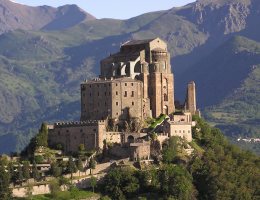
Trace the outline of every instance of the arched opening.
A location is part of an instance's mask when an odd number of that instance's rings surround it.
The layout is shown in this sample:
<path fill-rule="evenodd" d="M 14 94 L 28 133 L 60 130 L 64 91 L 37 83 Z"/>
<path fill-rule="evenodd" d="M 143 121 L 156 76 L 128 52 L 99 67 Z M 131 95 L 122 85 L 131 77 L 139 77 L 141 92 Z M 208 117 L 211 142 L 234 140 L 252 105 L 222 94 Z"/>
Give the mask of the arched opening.
<path fill-rule="evenodd" d="M 117 69 L 117 76 L 121 76 L 121 68 L 119 66 Z"/>
<path fill-rule="evenodd" d="M 134 143 L 134 137 L 131 135 L 130 134 L 127 138 L 127 142 L 130 143 Z"/>
<path fill-rule="evenodd" d="M 140 61 L 139 61 L 135 64 L 134 71 L 136 73 L 141 73 L 142 72 L 141 65 Z"/>
<path fill-rule="evenodd" d="M 130 63 L 127 63 L 126 66 L 125 70 L 125 74 L 129 77 L 131 72 L 130 67 Z"/>
<path fill-rule="evenodd" d="M 122 76 L 126 75 L 126 65 L 125 64 L 119 68 L 121 68 L 121 74 Z"/>
<path fill-rule="evenodd" d="M 164 101 L 168 101 L 168 96 L 165 92 L 164 97 Z"/>

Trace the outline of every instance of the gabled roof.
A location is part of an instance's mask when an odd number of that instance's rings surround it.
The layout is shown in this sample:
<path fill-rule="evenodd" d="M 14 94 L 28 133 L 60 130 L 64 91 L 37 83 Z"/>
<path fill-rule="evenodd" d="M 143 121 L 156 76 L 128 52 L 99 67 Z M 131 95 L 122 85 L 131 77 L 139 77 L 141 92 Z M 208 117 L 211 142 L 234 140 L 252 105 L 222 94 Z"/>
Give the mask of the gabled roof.
<path fill-rule="evenodd" d="M 149 43 L 154 40 L 158 38 L 151 38 L 153 39 L 139 40 L 133 40 L 125 42 L 122 46 L 129 46 L 136 45 L 145 44 Z"/>

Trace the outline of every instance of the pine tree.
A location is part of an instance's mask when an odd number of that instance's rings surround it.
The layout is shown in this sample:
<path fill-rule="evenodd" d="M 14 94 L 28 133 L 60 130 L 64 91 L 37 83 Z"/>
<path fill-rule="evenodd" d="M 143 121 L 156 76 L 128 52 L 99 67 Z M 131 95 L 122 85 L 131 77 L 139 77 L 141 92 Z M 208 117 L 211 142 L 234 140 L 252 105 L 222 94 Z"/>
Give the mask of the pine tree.
<path fill-rule="evenodd" d="M 92 158 L 91 158 L 89 163 L 90 171 L 91 169 L 90 174 L 92 174 L 92 170 L 96 168 L 96 163 L 94 159 Z"/>
<path fill-rule="evenodd" d="M 55 177 L 59 177 L 62 173 L 62 171 L 61 166 L 60 168 L 56 162 L 55 162 L 51 164 L 51 174 Z"/>
<path fill-rule="evenodd" d="M 41 126 L 41 127 L 37 136 L 36 137 L 36 146 L 37 146 L 40 147 L 38 146 L 48 147 L 48 128 L 46 123 L 43 123 Z"/>
<path fill-rule="evenodd" d="M 20 163 L 19 163 L 15 177 L 16 182 L 21 185 L 21 183 L 22 183 L 24 178 L 23 177 L 23 173 L 22 168 Z"/>
<path fill-rule="evenodd" d="M 93 194 L 95 190 L 94 190 L 97 184 L 97 178 L 93 176 L 92 177 L 91 175 L 90 184 L 92 188 Z"/>
<path fill-rule="evenodd" d="M 36 162 L 34 160 L 33 165 L 32 171 L 32 175 L 34 179 L 34 180 L 39 181 L 40 179 L 40 174 L 37 168 Z"/>
<path fill-rule="evenodd" d="M 77 170 L 77 168 L 74 161 L 73 160 L 72 156 L 70 156 L 69 159 L 67 170 L 71 175 L 71 179 L 72 181 L 73 172 L 74 174 Z"/>
<path fill-rule="evenodd" d="M 30 180 L 30 165 L 29 161 L 24 161 L 22 169 L 23 173 L 23 178 L 27 181 L 29 178 Z"/>
<path fill-rule="evenodd" d="M 10 181 L 10 174 L 8 170 L 6 169 L 7 167 L 0 159 L 0 196 L 1 200 L 7 200 L 12 199 L 11 192 L 10 187 L 9 189 Z"/>
<path fill-rule="evenodd" d="M 82 171 L 84 170 L 82 160 L 79 158 L 77 162 L 77 167 L 79 171 L 79 175 L 80 177 L 80 172 L 84 172 Z"/>
<path fill-rule="evenodd" d="M 8 166 L 8 170 L 10 175 L 10 179 L 12 183 L 15 181 L 15 171 L 14 166 L 12 162 L 9 162 Z"/>

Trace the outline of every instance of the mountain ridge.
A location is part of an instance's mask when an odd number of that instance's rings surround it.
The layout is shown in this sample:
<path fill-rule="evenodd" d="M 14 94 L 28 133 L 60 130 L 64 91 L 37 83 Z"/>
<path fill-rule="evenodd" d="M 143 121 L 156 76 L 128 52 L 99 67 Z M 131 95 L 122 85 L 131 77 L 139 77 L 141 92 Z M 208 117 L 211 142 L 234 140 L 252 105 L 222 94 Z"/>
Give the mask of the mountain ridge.
<path fill-rule="evenodd" d="M 8 0 L 0 0 L 0 34 L 10 31 L 18 29 L 29 30 L 37 30 L 46 29 L 55 30 L 59 30 L 71 27 L 83 21 L 95 20 L 96 18 L 81 9 L 75 5 L 67 5 L 56 8 L 48 6 L 43 6 L 33 7 L 12 2 Z M 74 21 L 67 21 L 64 19 L 69 19 L 69 15 L 73 14 L 77 17 L 73 17 Z M 59 26 L 61 27 L 57 27 L 54 29 L 53 23 L 57 24 L 59 21 L 62 25 Z"/>

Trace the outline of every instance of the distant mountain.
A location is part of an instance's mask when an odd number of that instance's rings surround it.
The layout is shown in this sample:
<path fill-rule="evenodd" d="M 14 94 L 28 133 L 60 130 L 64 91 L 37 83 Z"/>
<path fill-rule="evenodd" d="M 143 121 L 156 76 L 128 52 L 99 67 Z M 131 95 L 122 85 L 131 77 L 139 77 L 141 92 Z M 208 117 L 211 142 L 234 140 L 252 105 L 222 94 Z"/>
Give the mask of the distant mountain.
<path fill-rule="evenodd" d="M 48 6 L 32 7 L 15 3 L 8 0 L 0 0 L 0 34 L 13 30 L 19 29 L 26 30 L 38 30 L 42 29 L 53 30 L 59 30 L 71 27 L 85 20 L 93 20 L 96 18 L 91 15 L 87 13 L 75 5 L 68 5 L 56 8 L 50 7 Z"/>
<path fill-rule="evenodd" d="M 5 20 L 5 26 L 1 25 L 0 28 L 5 27 L 0 36 L 0 133 L 5 139 L 0 141 L 0 151 L 20 150 L 28 142 L 28 138 L 35 134 L 42 121 L 51 121 L 77 119 L 79 111 L 79 83 L 85 79 L 92 77 L 99 73 L 99 60 L 118 50 L 122 42 L 132 39 L 142 39 L 160 37 L 166 41 L 172 57 L 172 66 L 175 76 L 176 99 L 184 100 L 186 85 L 190 80 L 195 80 L 198 91 L 198 104 L 207 118 L 214 124 L 221 128 L 226 134 L 234 138 L 239 135 L 260 136 L 258 131 L 259 117 L 259 92 L 258 88 L 260 77 L 258 70 L 260 63 L 259 53 L 260 31 L 260 0 L 199 0 L 184 7 L 144 14 L 127 20 L 105 19 L 97 20 L 75 6 L 64 6 L 56 9 L 49 7 L 30 7 L 0 0 L 7 11 L 3 13 L 0 6 L 0 23 Z M 5 141 L 11 138 L 10 149 L 2 148 L 1 141 Z M 19 16 L 19 23 L 10 16 Z M 33 17 L 35 12 L 40 17 Z M 33 20 L 41 20 L 37 23 Z"/>

